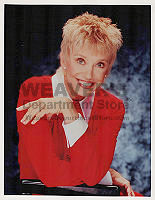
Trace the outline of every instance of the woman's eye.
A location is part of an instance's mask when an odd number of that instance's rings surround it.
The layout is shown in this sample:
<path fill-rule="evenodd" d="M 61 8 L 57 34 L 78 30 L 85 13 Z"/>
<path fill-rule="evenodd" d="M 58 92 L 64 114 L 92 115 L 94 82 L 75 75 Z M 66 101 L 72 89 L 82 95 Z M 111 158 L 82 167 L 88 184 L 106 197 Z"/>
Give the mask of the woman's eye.
<path fill-rule="evenodd" d="M 101 62 L 97 64 L 97 67 L 103 68 L 105 65 L 105 64 Z"/>
<path fill-rule="evenodd" d="M 82 64 L 86 64 L 85 63 L 84 59 L 81 58 L 77 59 L 77 61 L 78 63 L 84 65 Z"/>

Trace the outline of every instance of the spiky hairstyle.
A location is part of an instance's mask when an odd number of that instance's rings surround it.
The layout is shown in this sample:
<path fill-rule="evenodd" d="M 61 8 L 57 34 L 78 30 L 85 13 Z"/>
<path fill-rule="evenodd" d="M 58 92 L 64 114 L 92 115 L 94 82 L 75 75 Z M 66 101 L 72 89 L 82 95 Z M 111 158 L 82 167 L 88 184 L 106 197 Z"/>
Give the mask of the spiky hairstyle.
<path fill-rule="evenodd" d="M 63 28 L 63 36 L 62 34 L 63 39 L 61 45 L 61 53 L 69 55 L 69 54 L 73 49 L 75 47 L 82 47 L 82 44 L 83 46 L 85 42 L 89 42 L 93 47 L 93 45 L 100 49 L 103 48 L 109 51 L 113 54 L 117 52 L 121 46 L 122 44 L 122 36 L 120 31 L 121 30 L 117 28 L 116 24 L 112 24 L 112 20 L 109 18 L 99 17 L 95 15 L 94 15 L 87 12 L 83 14 L 67 21 Z"/>

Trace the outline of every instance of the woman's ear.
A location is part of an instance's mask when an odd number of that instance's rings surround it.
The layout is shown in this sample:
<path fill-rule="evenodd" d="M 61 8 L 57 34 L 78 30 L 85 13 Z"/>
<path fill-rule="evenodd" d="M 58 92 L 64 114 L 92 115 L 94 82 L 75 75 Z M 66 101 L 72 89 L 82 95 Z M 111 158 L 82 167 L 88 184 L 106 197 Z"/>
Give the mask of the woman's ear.
<path fill-rule="evenodd" d="M 60 56 L 60 64 L 64 71 L 65 69 L 66 71 L 67 62 L 65 58 L 63 53 L 61 51 Z"/>
<path fill-rule="evenodd" d="M 60 60 L 60 64 L 62 71 L 64 75 L 65 76 L 66 76 L 66 72 L 67 74 L 66 69 L 66 61 L 64 57 L 64 55 L 61 51 L 59 56 Z"/>
<path fill-rule="evenodd" d="M 60 60 L 60 64 L 62 67 L 65 66 L 64 61 L 64 57 L 62 52 L 61 51 L 59 56 Z"/>

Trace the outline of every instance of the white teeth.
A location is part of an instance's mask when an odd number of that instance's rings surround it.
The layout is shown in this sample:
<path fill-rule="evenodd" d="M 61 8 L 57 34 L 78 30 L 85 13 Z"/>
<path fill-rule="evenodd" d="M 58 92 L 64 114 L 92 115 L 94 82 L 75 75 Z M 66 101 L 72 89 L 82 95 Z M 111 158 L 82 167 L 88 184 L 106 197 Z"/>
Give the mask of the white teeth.
<path fill-rule="evenodd" d="M 84 86 L 90 86 L 94 83 L 89 83 L 82 81 L 78 80 L 80 81 L 78 82 Z"/>

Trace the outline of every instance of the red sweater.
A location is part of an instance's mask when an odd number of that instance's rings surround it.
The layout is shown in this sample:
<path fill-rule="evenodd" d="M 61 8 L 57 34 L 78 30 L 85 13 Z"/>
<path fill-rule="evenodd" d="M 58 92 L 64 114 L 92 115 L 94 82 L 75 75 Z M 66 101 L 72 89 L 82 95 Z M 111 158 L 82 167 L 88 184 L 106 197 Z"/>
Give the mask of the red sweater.
<path fill-rule="evenodd" d="M 76 142 L 73 146 L 68 149 L 66 143 L 64 131 L 61 125 L 63 119 L 52 119 L 49 121 L 44 117 L 38 121 L 35 125 L 31 125 L 31 122 L 25 125 L 20 122 L 27 110 L 21 111 L 17 111 L 17 121 L 19 137 L 19 143 L 18 147 L 19 151 L 20 178 L 23 179 L 40 179 L 47 187 L 64 186 L 72 186 L 84 183 L 88 185 L 95 185 L 102 179 L 109 169 L 113 158 L 116 143 L 116 139 L 122 123 L 125 111 L 123 102 L 108 92 L 100 88 L 98 88 L 95 95 L 94 102 L 87 130 Z M 27 80 L 21 85 L 17 107 L 40 98 L 46 98 L 53 97 L 52 88 L 51 76 L 43 76 L 39 77 L 33 77 Z M 62 131 L 62 137 L 56 137 Z"/>

